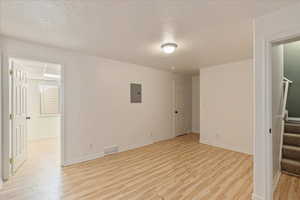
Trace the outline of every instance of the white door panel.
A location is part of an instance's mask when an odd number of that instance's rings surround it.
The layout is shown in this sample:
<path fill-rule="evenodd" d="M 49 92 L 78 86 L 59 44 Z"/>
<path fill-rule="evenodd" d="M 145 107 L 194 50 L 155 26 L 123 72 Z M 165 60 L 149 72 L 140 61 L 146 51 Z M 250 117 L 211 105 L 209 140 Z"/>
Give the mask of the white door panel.
<path fill-rule="evenodd" d="M 13 63 L 12 68 L 13 73 L 12 76 L 12 112 L 13 116 L 12 121 L 12 135 L 11 139 L 12 149 L 12 170 L 14 174 L 18 168 L 24 163 L 27 157 L 27 124 L 26 120 L 27 114 L 27 90 L 28 86 L 27 73 L 24 67 L 18 64 Z"/>
<path fill-rule="evenodd" d="M 184 86 L 183 81 L 179 80 L 176 80 L 175 83 L 175 121 L 175 136 L 181 135 L 185 133 L 184 116 Z"/>

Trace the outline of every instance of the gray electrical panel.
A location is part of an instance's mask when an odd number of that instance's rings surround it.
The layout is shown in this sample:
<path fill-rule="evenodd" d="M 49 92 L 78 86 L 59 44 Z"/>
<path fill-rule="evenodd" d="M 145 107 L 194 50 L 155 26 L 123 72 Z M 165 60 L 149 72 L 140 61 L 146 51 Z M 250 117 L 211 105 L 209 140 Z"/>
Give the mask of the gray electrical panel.
<path fill-rule="evenodd" d="M 142 101 L 142 85 L 140 84 L 131 83 L 130 85 L 130 89 L 131 103 L 141 103 Z"/>

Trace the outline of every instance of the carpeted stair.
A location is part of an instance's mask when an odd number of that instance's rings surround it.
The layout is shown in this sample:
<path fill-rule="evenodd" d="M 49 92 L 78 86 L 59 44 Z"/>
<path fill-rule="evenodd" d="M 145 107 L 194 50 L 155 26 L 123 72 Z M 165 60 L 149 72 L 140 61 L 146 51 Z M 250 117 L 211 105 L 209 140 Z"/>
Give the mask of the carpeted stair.
<path fill-rule="evenodd" d="M 290 122 L 286 122 L 285 125 L 285 132 L 283 138 L 282 158 L 281 165 L 282 171 L 293 175 L 300 176 L 300 123 Z"/>

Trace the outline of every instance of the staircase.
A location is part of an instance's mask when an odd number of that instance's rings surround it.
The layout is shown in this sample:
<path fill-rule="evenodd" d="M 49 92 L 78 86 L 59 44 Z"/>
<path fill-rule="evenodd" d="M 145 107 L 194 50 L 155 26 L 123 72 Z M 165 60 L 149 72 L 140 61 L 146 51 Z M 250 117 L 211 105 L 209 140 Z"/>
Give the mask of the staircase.
<path fill-rule="evenodd" d="M 285 129 L 283 136 L 282 156 L 281 167 L 283 172 L 293 175 L 300 176 L 300 123 L 287 121 L 285 124 Z"/>

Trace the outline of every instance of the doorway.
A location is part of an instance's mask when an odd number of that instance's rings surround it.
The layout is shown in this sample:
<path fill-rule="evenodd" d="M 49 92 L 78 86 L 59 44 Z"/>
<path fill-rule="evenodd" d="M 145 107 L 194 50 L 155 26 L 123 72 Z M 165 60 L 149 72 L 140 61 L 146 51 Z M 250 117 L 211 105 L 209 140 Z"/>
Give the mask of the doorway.
<path fill-rule="evenodd" d="M 56 64 L 22 59 L 12 58 L 9 60 L 8 77 L 7 81 L 8 87 L 8 99 L 7 103 L 9 108 L 9 122 L 4 124 L 6 128 L 4 132 L 4 143 L 9 144 L 4 147 L 4 160 L 3 164 L 4 172 L 4 179 L 8 179 L 12 176 L 20 176 L 25 173 L 33 174 L 43 170 L 43 173 L 50 173 L 55 169 L 59 169 L 62 164 L 62 147 L 63 143 L 62 139 L 63 134 L 62 130 L 63 120 L 62 114 L 63 112 L 62 65 Z"/>
<path fill-rule="evenodd" d="M 174 86 L 175 100 L 174 104 L 175 124 L 175 137 L 178 136 L 182 135 L 186 133 L 185 126 L 184 122 L 185 122 L 184 96 L 184 81 L 179 79 L 178 79 L 174 81 Z"/>
<path fill-rule="evenodd" d="M 297 188 L 300 181 L 300 118 L 300 92 L 300 42 L 296 38 L 295 40 L 281 41 L 272 44 L 271 51 L 271 79 L 272 93 L 271 97 L 272 107 L 272 156 L 273 160 L 272 164 L 273 168 L 272 173 L 273 183 L 274 199 L 297 199 L 300 197 L 300 193 Z"/>
<path fill-rule="evenodd" d="M 174 136 L 180 136 L 192 132 L 192 84 L 193 84 L 191 75 L 177 75 L 173 81 L 173 97 L 174 101 L 173 103 L 174 107 L 173 111 L 174 113 L 173 117 L 174 121 L 173 128 L 174 132 Z"/>

